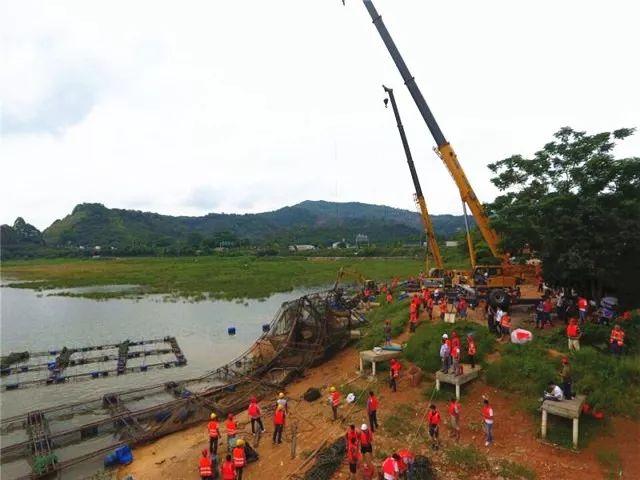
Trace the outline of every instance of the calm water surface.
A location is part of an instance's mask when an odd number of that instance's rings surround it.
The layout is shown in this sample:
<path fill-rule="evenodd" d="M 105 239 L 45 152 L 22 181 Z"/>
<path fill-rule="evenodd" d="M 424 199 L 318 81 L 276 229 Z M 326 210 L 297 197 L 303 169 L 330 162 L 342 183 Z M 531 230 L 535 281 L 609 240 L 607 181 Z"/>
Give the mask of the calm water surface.
<path fill-rule="evenodd" d="M 199 376 L 233 359 L 251 345 L 261 333 L 261 325 L 270 322 L 282 303 L 312 291 L 307 289 L 275 294 L 265 300 L 248 300 L 242 303 L 220 300 L 195 303 L 180 301 L 174 303 L 164 301 L 162 296 L 148 296 L 141 299 L 113 299 L 102 301 L 81 298 L 50 296 L 29 289 L 0 288 L 0 349 L 3 355 L 19 351 L 46 351 L 68 347 L 76 347 L 120 342 L 126 339 L 135 340 L 175 336 L 188 361 L 188 366 L 169 369 L 158 369 L 93 380 L 84 380 L 51 386 L 35 386 L 17 390 L 0 392 L 0 414 L 5 417 L 59 404 L 94 398 L 113 391 Z M 79 373 L 83 367 L 86 372 L 87 365 L 67 368 L 66 374 Z M 231 338 L 227 333 L 228 326 L 236 326 L 237 334 Z M 21 374 L 11 380 L 26 381 L 28 374 Z M 148 362 L 153 362 L 155 357 L 149 357 Z"/>

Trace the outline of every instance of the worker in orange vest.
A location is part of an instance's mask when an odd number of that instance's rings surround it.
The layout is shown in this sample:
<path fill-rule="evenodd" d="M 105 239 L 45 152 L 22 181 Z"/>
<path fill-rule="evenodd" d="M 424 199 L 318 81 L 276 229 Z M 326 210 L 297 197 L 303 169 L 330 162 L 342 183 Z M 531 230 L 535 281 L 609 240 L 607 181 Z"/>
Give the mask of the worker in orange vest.
<path fill-rule="evenodd" d="M 199 472 L 201 479 L 205 480 L 209 480 L 213 479 L 213 470 L 214 468 L 212 464 L 212 460 L 209 455 L 206 449 L 202 449 L 202 455 L 199 460 Z"/>
<path fill-rule="evenodd" d="M 265 431 L 261 417 L 261 410 L 259 405 L 258 405 L 256 397 L 251 397 L 249 406 L 248 407 L 248 415 L 250 419 L 251 423 L 251 430 L 255 435 L 255 427 L 256 423 L 259 426 L 261 433 L 264 433 Z"/>
<path fill-rule="evenodd" d="M 493 436 L 494 414 L 493 408 L 491 406 L 487 397 L 483 395 L 483 407 L 481 412 L 483 420 L 484 428 L 486 437 L 485 446 L 490 446 L 493 442 Z"/>
<path fill-rule="evenodd" d="M 460 363 L 461 357 L 461 350 L 459 340 L 455 345 L 453 341 L 452 342 L 451 356 L 452 360 L 453 372 L 454 376 L 458 376 L 462 374 L 462 368 Z"/>
<path fill-rule="evenodd" d="M 500 320 L 500 324 L 501 332 L 500 341 L 503 341 L 505 334 L 509 339 L 511 328 L 511 318 L 508 312 L 505 311 Z"/>
<path fill-rule="evenodd" d="M 447 301 L 446 297 L 443 297 L 440 302 L 439 304 L 440 312 L 440 316 L 441 320 L 444 320 L 444 317 L 447 310 Z"/>
<path fill-rule="evenodd" d="M 568 347 L 569 351 L 580 351 L 580 342 L 581 332 L 578 323 L 577 319 L 572 318 L 569 320 L 569 324 L 566 329 L 566 332 L 568 340 Z"/>
<path fill-rule="evenodd" d="M 623 351 L 624 343 L 625 332 L 621 328 L 619 324 L 616 324 L 612 330 L 610 336 L 610 348 L 612 353 L 617 356 L 621 355 Z"/>
<path fill-rule="evenodd" d="M 227 454 L 224 462 L 222 463 L 220 468 L 222 480 L 235 480 L 236 476 L 235 467 L 234 463 L 233 463 L 231 455 Z"/>
<path fill-rule="evenodd" d="M 277 405 L 274 415 L 274 431 L 272 440 L 274 444 L 282 444 L 282 435 L 285 423 L 286 415 L 284 407 L 281 405 Z"/>
<path fill-rule="evenodd" d="M 452 431 L 452 435 L 455 439 L 458 443 L 460 439 L 460 413 L 461 409 L 460 404 L 455 397 L 451 397 L 449 404 L 448 411 L 450 418 L 450 423 Z"/>
<path fill-rule="evenodd" d="M 385 480 L 398 480 L 400 471 L 399 468 L 400 457 L 397 453 L 393 453 L 392 456 L 388 457 L 383 461 L 382 466 L 383 475 Z"/>
<path fill-rule="evenodd" d="M 397 454 L 400 458 L 398 461 L 399 473 L 399 477 L 406 480 L 408 472 L 415 460 L 414 454 L 408 449 L 405 448 L 398 450 Z"/>
<path fill-rule="evenodd" d="M 458 346 L 459 347 L 461 343 L 460 339 L 458 336 L 456 331 L 452 331 L 451 334 L 450 344 L 450 348 L 452 349 L 456 346 Z"/>
<path fill-rule="evenodd" d="M 466 319 L 467 317 L 467 310 L 468 306 L 466 301 L 464 298 L 460 298 L 457 305 L 457 310 L 458 314 L 461 319 Z"/>
<path fill-rule="evenodd" d="M 232 458 L 236 473 L 236 480 L 242 480 L 243 470 L 246 464 L 246 455 L 244 447 L 245 443 L 243 439 L 238 439 L 235 447 L 233 450 L 233 456 Z"/>
<path fill-rule="evenodd" d="M 213 411 L 210 416 L 210 420 L 207 425 L 208 429 L 209 441 L 209 452 L 214 455 L 217 455 L 218 443 L 219 438 L 220 434 L 219 431 L 219 427 L 216 414 Z"/>
<path fill-rule="evenodd" d="M 418 320 L 419 312 L 419 307 L 417 303 L 413 301 L 412 301 L 409 306 L 409 310 L 410 330 L 411 333 L 415 332 Z"/>
<path fill-rule="evenodd" d="M 336 390 L 337 389 L 333 386 L 330 387 L 329 403 L 331 407 L 333 415 L 333 420 L 337 420 L 338 408 L 340 404 L 340 392 Z"/>
<path fill-rule="evenodd" d="M 378 400 L 373 391 L 369 391 L 369 396 L 367 400 L 367 410 L 369 422 L 370 427 L 372 432 L 375 432 L 375 429 L 378 428 L 377 414 L 378 404 Z"/>
<path fill-rule="evenodd" d="M 588 303 L 587 299 L 581 296 L 579 296 L 577 302 L 578 312 L 579 314 L 580 324 L 584 324 L 584 323 L 586 319 L 588 308 Z"/>
<path fill-rule="evenodd" d="M 347 459 L 349 464 L 350 478 L 353 480 L 355 480 L 357 471 L 358 463 L 361 459 L 361 455 L 359 451 L 357 438 L 353 436 L 347 444 Z"/>
<path fill-rule="evenodd" d="M 363 456 L 367 454 L 372 455 L 372 448 L 373 434 L 366 424 L 362 424 L 359 435 L 360 450 Z"/>
<path fill-rule="evenodd" d="M 439 447 L 439 425 L 441 421 L 441 416 L 435 404 L 431 404 L 428 411 L 427 418 L 429 435 L 432 441 L 432 448 L 436 451 Z"/>
<path fill-rule="evenodd" d="M 433 315 L 434 301 L 433 297 L 429 296 L 429 297 L 427 300 L 427 311 L 429 318 L 430 321 L 434 320 L 433 319 Z"/>
<path fill-rule="evenodd" d="M 228 414 L 227 420 L 225 424 L 227 436 L 227 451 L 231 452 L 232 448 L 232 443 L 235 439 L 237 434 L 237 424 L 232 414 Z"/>
<path fill-rule="evenodd" d="M 394 393 L 397 391 L 397 383 L 399 379 L 400 369 L 401 371 L 402 365 L 393 357 L 390 362 L 390 387 Z"/>
<path fill-rule="evenodd" d="M 470 364 L 472 369 L 475 369 L 475 356 L 477 353 L 477 349 L 473 335 L 473 333 L 469 333 L 468 335 L 467 333 L 467 356 L 468 354 Z"/>

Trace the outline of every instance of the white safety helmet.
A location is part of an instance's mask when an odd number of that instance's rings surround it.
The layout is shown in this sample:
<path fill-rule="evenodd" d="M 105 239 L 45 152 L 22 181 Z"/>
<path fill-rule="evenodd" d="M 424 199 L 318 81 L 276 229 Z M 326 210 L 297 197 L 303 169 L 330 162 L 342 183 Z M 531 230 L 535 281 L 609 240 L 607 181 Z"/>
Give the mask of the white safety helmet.
<path fill-rule="evenodd" d="M 448 339 L 448 336 L 445 332 L 442 336 L 443 339 Z"/>
<path fill-rule="evenodd" d="M 365 431 L 365 430 L 369 429 L 368 428 L 366 424 L 362 424 L 361 426 L 361 430 Z"/>

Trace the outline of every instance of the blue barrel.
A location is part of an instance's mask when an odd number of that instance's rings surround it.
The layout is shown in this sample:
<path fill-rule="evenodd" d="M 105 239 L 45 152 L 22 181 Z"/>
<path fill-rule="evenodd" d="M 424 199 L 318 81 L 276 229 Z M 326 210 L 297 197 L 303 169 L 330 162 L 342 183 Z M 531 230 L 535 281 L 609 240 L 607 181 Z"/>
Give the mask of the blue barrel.
<path fill-rule="evenodd" d="M 236 328 L 234 327 L 228 327 L 228 334 L 229 336 L 233 336 L 236 335 Z"/>
<path fill-rule="evenodd" d="M 262 327 L 262 332 L 265 333 L 269 332 L 270 330 L 270 325 L 268 324 L 263 324 Z"/>

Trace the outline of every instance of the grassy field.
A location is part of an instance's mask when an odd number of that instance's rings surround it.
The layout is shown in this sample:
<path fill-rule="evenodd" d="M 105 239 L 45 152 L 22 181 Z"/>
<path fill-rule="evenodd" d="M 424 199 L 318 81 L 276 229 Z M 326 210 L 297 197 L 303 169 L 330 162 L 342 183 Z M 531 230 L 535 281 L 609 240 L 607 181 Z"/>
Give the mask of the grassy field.
<path fill-rule="evenodd" d="M 13 285 L 26 288 L 43 289 L 109 285 L 139 285 L 145 293 L 169 294 L 196 299 L 203 299 L 207 297 L 232 299 L 237 298 L 264 298 L 275 292 L 284 292 L 300 287 L 324 286 L 334 282 L 338 271 L 342 267 L 357 271 L 368 278 L 380 280 L 398 276 L 404 278 L 410 275 L 416 275 L 424 265 L 417 259 L 385 259 L 373 258 L 351 259 L 311 259 L 291 257 L 275 258 L 237 257 L 208 257 L 199 257 L 100 259 L 73 260 L 66 259 L 8 262 L 2 263 L 2 278 L 4 283 L 9 283 L 13 280 L 26 281 L 30 283 Z M 120 292 L 94 293 L 82 293 L 78 295 L 98 298 L 125 296 L 132 293 Z"/>

